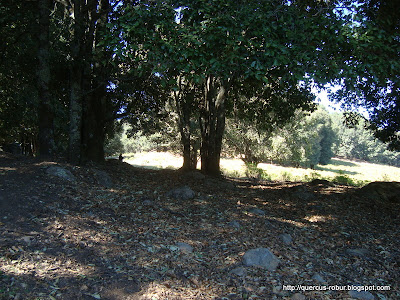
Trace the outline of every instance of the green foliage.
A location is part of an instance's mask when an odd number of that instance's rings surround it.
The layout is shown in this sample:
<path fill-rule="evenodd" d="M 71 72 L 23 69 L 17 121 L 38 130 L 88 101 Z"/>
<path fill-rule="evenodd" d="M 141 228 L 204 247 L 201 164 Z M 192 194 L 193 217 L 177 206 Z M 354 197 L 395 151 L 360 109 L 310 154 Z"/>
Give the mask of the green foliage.
<path fill-rule="evenodd" d="M 340 184 L 354 186 L 357 184 L 348 176 L 346 175 L 341 174 L 343 175 L 338 175 L 333 178 L 333 182 Z"/>
<path fill-rule="evenodd" d="M 376 139 L 370 129 L 368 130 L 369 125 L 368 121 L 360 117 L 358 123 L 350 126 L 346 125 L 344 115 L 342 114 L 333 114 L 334 131 L 337 132 L 338 139 L 334 147 L 335 155 L 348 159 L 357 159 L 376 163 L 380 163 L 397 166 L 400 166 L 400 153 L 398 152 L 388 150 L 386 145 L 382 142 Z"/>
<path fill-rule="evenodd" d="M 227 123 L 225 139 L 225 153 L 235 156 L 240 156 L 245 163 L 258 163 L 264 161 L 272 161 L 279 164 L 284 165 L 307 167 L 312 167 L 318 164 L 327 164 L 333 155 L 332 146 L 336 138 L 331 125 L 331 118 L 324 109 L 320 108 L 310 115 L 305 114 L 301 112 L 297 112 L 294 118 L 289 123 L 282 127 L 276 127 L 274 131 L 267 131 L 259 128 L 246 121 L 228 119 Z"/>

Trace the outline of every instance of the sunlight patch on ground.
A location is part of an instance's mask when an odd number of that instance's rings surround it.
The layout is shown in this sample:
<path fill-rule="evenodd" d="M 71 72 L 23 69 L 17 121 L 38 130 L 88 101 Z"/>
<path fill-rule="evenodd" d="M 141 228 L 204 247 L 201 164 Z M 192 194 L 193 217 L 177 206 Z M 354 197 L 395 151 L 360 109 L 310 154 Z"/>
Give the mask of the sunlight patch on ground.
<path fill-rule="evenodd" d="M 333 218 L 334 217 L 330 216 L 314 215 L 310 216 L 308 216 L 304 218 L 306 220 L 312 223 L 324 222 L 332 220 Z"/>
<path fill-rule="evenodd" d="M 289 167 L 285 167 L 273 164 L 263 163 L 258 164 L 258 168 L 262 169 L 267 179 L 274 181 L 310 181 L 314 179 L 324 179 L 334 181 L 339 177 L 348 178 L 357 183 L 364 183 L 375 181 L 400 181 L 400 168 L 384 165 L 361 162 L 356 162 L 333 158 L 330 164 L 316 166 L 315 170 L 311 169 Z M 154 169 L 179 169 L 183 163 L 183 158 L 178 155 L 166 152 L 141 152 L 143 153 L 125 154 L 126 159 L 124 161 L 135 166 Z M 221 158 L 221 170 L 225 176 L 241 178 L 248 176 L 246 166 L 242 160 L 238 159 Z M 202 167 L 199 161 L 198 168 Z"/>
<path fill-rule="evenodd" d="M 136 153 L 132 155 L 126 154 L 127 159 L 123 160 L 126 162 L 134 166 L 139 166 L 152 169 L 178 169 L 182 167 L 183 161 L 182 157 L 171 153 L 165 152 L 143 152 L 139 153 Z"/>

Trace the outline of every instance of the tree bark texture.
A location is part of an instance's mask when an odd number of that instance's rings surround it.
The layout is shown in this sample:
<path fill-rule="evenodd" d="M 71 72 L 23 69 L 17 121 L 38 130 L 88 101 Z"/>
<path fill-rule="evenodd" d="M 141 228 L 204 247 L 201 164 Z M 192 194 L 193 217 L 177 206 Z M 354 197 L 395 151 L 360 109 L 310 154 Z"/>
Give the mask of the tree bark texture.
<path fill-rule="evenodd" d="M 69 161 L 74 164 L 79 164 L 81 161 L 81 143 L 82 113 L 84 68 L 82 42 L 83 44 L 84 32 L 83 25 L 84 23 L 81 11 L 82 7 L 81 0 L 73 0 L 73 7 L 74 20 L 73 29 L 73 39 L 71 45 L 72 61 L 70 75 L 70 101 L 69 114 L 70 112 L 69 121 Z"/>
<path fill-rule="evenodd" d="M 96 0 L 83 3 L 81 0 L 74 0 L 74 36 L 72 48 L 73 58 L 71 77 L 70 120 L 70 161 L 75 162 L 84 163 L 88 161 L 100 162 L 104 160 L 104 148 L 105 130 L 107 115 L 107 87 L 109 71 L 103 62 L 108 60 L 111 54 L 96 47 L 99 31 L 104 28 L 107 22 L 109 7 L 109 0 Z"/>
<path fill-rule="evenodd" d="M 174 96 L 175 104 L 178 115 L 178 125 L 181 138 L 181 142 L 183 147 L 183 164 L 182 169 L 186 171 L 189 170 L 195 170 L 197 167 L 197 156 L 198 148 L 196 144 L 196 137 L 192 127 L 193 117 L 193 110 L 192 108 L 194 100 L 194 87 L 190 87 L 190 83 L 183 83 L 184 79 L 178 78 L 179 87 L 178 91 L 174 92 Z"/>
<path fill-rule="evenodd" d="M 50 81 L 50 71 L 49 54 L 50 42 L 49 37 L 50 15 L 52 0 L 38 0 L 39 12 L 39 37 L 38 60 L 37 81 L 39 101 L 38 115 L 39 121 L 38 152 L 40 156 L 51 156 L 55 151 L 54 126 L 54 113 L 51 101 L 51 95 L 49 87 Z"/>
<path fill-rule="evenodd" d="M 225 103 L 228 87 L 227 82 L 210 75 L 207 77 L 204 88 L 204 95 L 200 111 L 200 126 L 202 138 L 201 151 L 201 169 L 203 173 L 214 176 L 218 176 L 221 174 L 220 169 L 220 159 L 223 135 L 225 127 Z"/>

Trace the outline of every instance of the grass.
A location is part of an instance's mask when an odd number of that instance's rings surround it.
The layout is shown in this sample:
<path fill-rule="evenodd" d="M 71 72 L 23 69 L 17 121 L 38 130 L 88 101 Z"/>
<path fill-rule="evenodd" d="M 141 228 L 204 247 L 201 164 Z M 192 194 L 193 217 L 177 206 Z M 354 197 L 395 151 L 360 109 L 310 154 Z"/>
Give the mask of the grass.
<path fill-rule="evenodd" d="M 308 169 L 278 166 L 273 164 L 261 163 L 256 166 L 246 166 L 243 161 L 236 159 L 229 159 L 223 158 L 221 161 L 221 169 L 224 175 L 232 177 L 253 177 L 266 180 L 277 181 L 310 181 L 317 178 L 350 185 L 361 186 L 373 181 L 400 181 L 400 168 L 384 165 L 361 162 L 357 162 L 334 158 L 332 159 L 330 164 L 316 166 L 315 170 Z M 166 152 L 144 152 L 133 154 L 125 154 L 125 162 L 141 167 L 157 169 L 177 169 L 182 166 L 183 160 L 181 156 Z"/>

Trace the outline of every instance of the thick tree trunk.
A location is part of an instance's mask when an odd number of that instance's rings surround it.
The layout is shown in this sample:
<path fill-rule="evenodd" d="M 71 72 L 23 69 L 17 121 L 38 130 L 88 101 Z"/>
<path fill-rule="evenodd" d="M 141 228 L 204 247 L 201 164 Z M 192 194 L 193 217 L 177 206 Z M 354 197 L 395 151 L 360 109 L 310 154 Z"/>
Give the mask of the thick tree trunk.
<path fill-rule="evenodd" d="M 183 147 L 183 164 L 182 169 L 186 171 L 191 170 L 195 170 L 197 167 L 197 149 L 195 143 L 191 126 L 191 121 L 193 117 L 192 106 L 194 99 L 194 89 L 190 87 L 188 83 L 184 83 L 184 78 L 178 78 L 178 83 L 180 87 L 178 91 L 174 93 L 174 97 L 176 109 L 178 114 L 178 126 L 181 138 L 181 142 Z"/>
<path fill-rule="evenodd" d="M 103 65 L 103 61 L 108 61 L 111 54 L 103 49 L 96 49 L 97 40 L 100 30 L 106 27 L 109 9 L 109 0 L 96 0 L 87 2 L 79 0 L 74 0 L 74 37 L 72 45 L 72 53 L 73 59 L 71 77 L 70 120 L 70 160 L 74 163 L 84 163 L 88 161 L 100 162 L 104 160 L 104 151 L 105 125 L 107 117 L 107 86 L 109 70 Z"/>
<path fill-rule="evenodd" d="M 102 48 L 98 49 L 97 45 L 99 37 L 99 32 L 105 28 L 108 20 L 109 0 L 98 0 L 92 2 L 88 9 L 91 10 L 90 16 L 98 15 L 98 19 L 93 19 L 88 16 L 87 20 L 89 28 L 87 36 L 86 48 L 86 52 L 90 53 L 88 59 L 93 62 L 91 68 L 88 66 L 87 72 L 90 72 L 90 86 L 88 86 L 89 93 L 86 98 L 83 107 L 82 145 L 83 143 L 82 160 L 84 162 L 89 161 L 100 162 L 104 161 L 105 155 L 104 151 L 105 131 L 107 116 L 107 85 L 110 71 L 108 67 L 103 65 L 102 63 L 111 59 L 111 53 Z"/>
<path fill-rule="evenodd" d="M 49 39 L 50 13 L 52 0 L 39 0 L 38 4 L 39 6 L 39 39 L 38 62 L 38 69 L 37 74 L 38 88 L 39 104 L 38 113 L 39 121 L 38 154 L 42 156 L 49 156 L 55 153 L 54 126 L 54 114 L 51 102 L 51 96 L 49 88 L 50 78 L 49 49 L 50 42 Z"/>
<path fill-rule="evenodd" d="M 101 87 L 85 100 L 83 115 L 82 138 L 83 149 L 82 156 L 82 162 L 90 161 L 99 162 L 104 161 L 105 155 L 104 151 L 105 129 L 105 112 L 106 90 L 101 88 Z"/>
<path fill-rule="evenodd" d="M 219 79 L 209 75 L 206 82 L 204 92 L 203 104 L 201 108 L 200 123 L 202 137 L 201 152 L 201 169 L 203 173 L 214 176 L 221 176 L 220 167 L 220 159 L 223 135 L 225 128 L 225 102 L 227 91 L 227 83 Z"/>
<path fill-rule="evenodd" d="M 74 7 L 73 10 L 74 14 L 73 39 L 71 44 L 72 62 L 70 76 L 70 87 L 69 128 L 69 161 L 74 164 L 79 164 L 81 161 L 81 142 L 82 140 L 81 135 L 82 123 L 83 81 L 84 69 L 82 45 L 84 34 L 82 26 L 83 26 L 83 22 L 81 10 L 81 0 L 74 0 L 73 3 Z"/>

